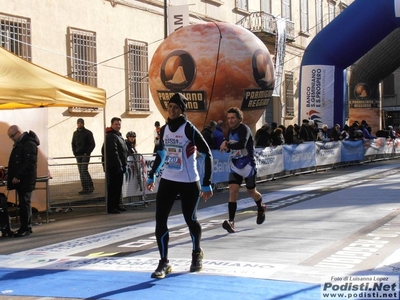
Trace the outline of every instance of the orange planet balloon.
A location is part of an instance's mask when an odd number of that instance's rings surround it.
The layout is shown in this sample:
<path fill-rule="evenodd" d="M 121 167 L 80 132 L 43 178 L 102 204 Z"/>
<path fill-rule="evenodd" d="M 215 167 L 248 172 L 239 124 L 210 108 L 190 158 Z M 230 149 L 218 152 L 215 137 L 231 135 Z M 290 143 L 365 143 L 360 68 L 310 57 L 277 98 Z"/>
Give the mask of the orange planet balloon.
<path fill-rule="evenodd" d="M 186 113 L 189 119 L 197 128 L 201 129 L 212 120 L 226 120 L 226 111 L 233 106 L 240 108 L 244 114 L 244 123 L 253 129 L 271 100 L 275 79 L 273 63 L 268 49 L 254 34 L 240 26 L 224 23 L 208 23 L 186 26 L 176 31 L 164 40 L 157 49 L 150 64 L 149 77 L 150 91 L 157 107 L 165 119 L 168 115 L 166 110 L 169 99 L 175 92 L 182 92 L 189 100 Z"/>

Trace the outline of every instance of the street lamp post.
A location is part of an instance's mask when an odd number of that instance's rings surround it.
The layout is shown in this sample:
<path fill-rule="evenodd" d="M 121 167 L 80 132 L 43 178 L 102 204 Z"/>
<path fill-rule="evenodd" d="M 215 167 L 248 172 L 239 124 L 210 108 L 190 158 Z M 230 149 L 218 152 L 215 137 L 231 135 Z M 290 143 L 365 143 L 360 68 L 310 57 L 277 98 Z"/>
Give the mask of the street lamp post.
<path fill-rule="evenodd" d="M 167 0 L 164 0 L 164 39 L 166 39 L 168 35 L 167 30 Z"/>

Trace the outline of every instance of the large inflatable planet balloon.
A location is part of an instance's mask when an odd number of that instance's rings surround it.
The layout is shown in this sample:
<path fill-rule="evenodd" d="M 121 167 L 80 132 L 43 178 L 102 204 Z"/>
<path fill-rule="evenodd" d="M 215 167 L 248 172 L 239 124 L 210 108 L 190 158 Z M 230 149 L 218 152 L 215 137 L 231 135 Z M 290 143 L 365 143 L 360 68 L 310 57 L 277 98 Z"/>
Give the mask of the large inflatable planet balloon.
<path fill-rule="evenodd" d="M 150 64 L 149 77 L 150 89 L 154 100 L 163 117 L 167 118 L 167 105 L 170 98 L 175 92 L 182 92 L 189 100 L 186 113 L 189 119 L 200 130 L 211 121 L 226 120 L 226 112 L 229 107 L 236 106 L 244 112 L 244 123 L 253 129 L 255 125 L 270 102 L 275 80 L 273 64 L 268 49 L 254 34 L 240 26 L 224 23 L 208 23 L 186 26 L 176 31 L 163 41 L 157 49 Z"/>

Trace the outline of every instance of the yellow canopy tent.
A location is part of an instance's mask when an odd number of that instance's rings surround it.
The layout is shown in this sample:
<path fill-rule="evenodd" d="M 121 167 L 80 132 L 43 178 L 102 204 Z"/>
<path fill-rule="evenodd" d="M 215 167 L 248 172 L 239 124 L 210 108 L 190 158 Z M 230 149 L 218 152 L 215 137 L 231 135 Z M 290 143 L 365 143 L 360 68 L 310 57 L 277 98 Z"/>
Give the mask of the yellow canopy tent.
<path fill-rule="evenodd" d="M 28 108 L 51 107 L 88 107 L 105 108 L 106 102 L 106 94 L 105 90 L 80 83 L 31 63 L 0 47 L 0 110 L 8 110 Z M 46 206 L 46 218 L 48 210 L 48 201 L 45 203 L 35 203 L 41 206 Z M 46 164 L 46 174 L 48 168 Z M 46 190 L 46 199 L 48 194 Z"/>
<path fill-rule="evenodd" d="M 104 108 L 106 103 L 106 94 L 105 90 L 83 84 L 48 70 L 29 62 L 6 50 L 0 47 L 0 109 L 13 109 L 43 107 L 93 107 Z"/>

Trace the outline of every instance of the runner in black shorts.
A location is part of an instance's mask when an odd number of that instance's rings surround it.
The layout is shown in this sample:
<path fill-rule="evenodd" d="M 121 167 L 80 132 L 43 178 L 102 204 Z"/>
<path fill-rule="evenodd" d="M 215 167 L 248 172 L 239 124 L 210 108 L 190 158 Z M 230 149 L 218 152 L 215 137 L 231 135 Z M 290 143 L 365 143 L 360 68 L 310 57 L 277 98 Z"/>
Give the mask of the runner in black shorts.
<path fill-rule="evenodd" d="M 234 221 L 237 208 L 237 201 L 239 194 L 239 189 L 244 179 L 246 184 L 246 188 L 249 194 L 254 200 L 257 206 L 257 215 L 256 224 L 262 224 L 265 220 L 266 205 L 262 203 L 262 195 L 256 190 L 256 166 L 254 158 L 254 140 L 250 128 L 242 123 L 243 121 L 243 113 L 239 108 L 233 107 L 227 110 L 227 118 L 230 129 L 229 134 L 228 141 L 225 141 L 221 144 L 220 151 L 225 151 L 230 152 L 229 197 L 228 207 L 229 219 L 223 222 L 222 227 L 230 233 L 235 233 L 235 226 Z"/>

